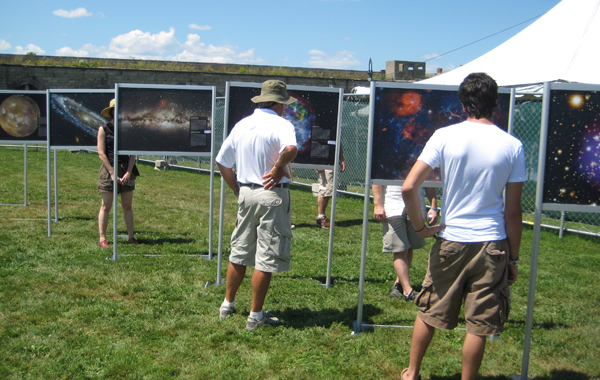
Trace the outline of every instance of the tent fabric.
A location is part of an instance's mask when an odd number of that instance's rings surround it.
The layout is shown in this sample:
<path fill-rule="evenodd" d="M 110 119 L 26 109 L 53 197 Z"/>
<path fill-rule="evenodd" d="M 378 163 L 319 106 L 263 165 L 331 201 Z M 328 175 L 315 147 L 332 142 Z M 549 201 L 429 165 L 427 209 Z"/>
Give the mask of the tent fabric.
<path fill-rule="evenodd" d="M 430 84 L 459 85 L 467 75 L 473 72 L 486 72 L 495 79 L 500 86 L 520 87 L 545 82 L 573 82 L 593 84 L 600 84 L 600 0 L 563 0 L 536 21 L 516 35 L 499 46 L 478 58 L 449 72 L 418 82 Z"/>

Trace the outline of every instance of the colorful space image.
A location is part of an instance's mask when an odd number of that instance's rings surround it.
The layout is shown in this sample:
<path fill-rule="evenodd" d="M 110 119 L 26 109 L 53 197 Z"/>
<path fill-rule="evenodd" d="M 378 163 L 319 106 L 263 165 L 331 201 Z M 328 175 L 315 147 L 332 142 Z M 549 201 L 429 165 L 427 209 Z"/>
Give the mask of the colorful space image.
<path fill-rule="evenodd" d="M 47 141 L 46 115 L 46 93 L 20 92 L 0 92 L 0 141 Z"/>
<path fill-rule="evenodd" d="M 339 92 L 296 89 L 296 90 L 288 88 L 288 93 L 297 99 L 296 102 L 286 107 L 282 116 L 294 124 L 297 140 L 298 154 L 293 162 L 300 164 L 331 165 L 335 164 L 335 147 L 334 143 L 336 138 L 339 101 Z M 255 96 L 260 95 L 260 87 L 244 87 L 231 85 L 229 95 L 229 106 L 228 131 L 243 118 L 252 114 L 257 106 L 250 100 Z"/>
<path fill-rule="evenodd" d="M 50 92 L 49 128 L 50 138 L 50 146 L 55 147 L 63 146 L 66 147 L 90 147 L 92 148 L 97 146 L 97 134 L 99 126 L 103 125 L 110 121 L 101 115 L 101 111 L 109 105 L 111 100 L 115 98 L 114 91 L 108 92 L 91 92 L 83 90 L 80 92 Z"/>
<path fill-rule="evenodd" d="M 596 206 L 600 205 L 600 91 L 552 90 L 548 126 L 548 131 L 544 185 L 544 203 L 551 203 Z"/>
<path fill-rule="evenodd" d="M 416 161 L 430 137 L 437 129 L 467 120 L 456 89 L 448 90 L 426 90 L 419 88 L 402 88 L 376 87 L 374 96 L 375 106 L 373 125 L 373 144 L 372 179 L 393 180 L 400 180 L 405 178 Z M 498 107 L 493 119 L 494 123 L 503 129 L 507 131 L 510 102 L 510 94 L 502 92 L 499 96 Z M 435 169 L 426 181 L 441 181 L 439 169 Z"/>
<path fill-rule="evenodd" d="M 117 87 L 118 95 L 118 131 L 119 135 L 118 150 L 123 151 L 154 152 L 201 153 L 210 153 L 211 149 L 212 125 L 212 89 L 139 88 Z"/>

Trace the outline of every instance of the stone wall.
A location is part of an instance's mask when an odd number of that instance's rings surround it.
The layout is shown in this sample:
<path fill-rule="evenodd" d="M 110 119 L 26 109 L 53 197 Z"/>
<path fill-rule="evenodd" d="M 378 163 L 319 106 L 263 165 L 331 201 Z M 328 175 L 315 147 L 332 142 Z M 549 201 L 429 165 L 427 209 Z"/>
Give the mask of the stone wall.
<path fill-rule="evenodd" d="M 44 66 L 38 65 L 5 63 L 7 59 L 1 59 L 0 64 L 0 89 L 35 89 L 39 90 L 52 89 L 113 89 L 116 83 L 162 84 L 173 85 L 204 85 L 216 87 L 218 96 L 224 96 L 226 81 L 251 82 L 259 83 L 269 79 L 279 79 L 290 85 L 299 85 L 344 88 L 345 92 L 350 92 L 354 86 L 369 86 L 368 80 L 285 75 L 226 73 L 194 71 L 174 71 L 130 69 L 100 68 L 57 66 Z"/>

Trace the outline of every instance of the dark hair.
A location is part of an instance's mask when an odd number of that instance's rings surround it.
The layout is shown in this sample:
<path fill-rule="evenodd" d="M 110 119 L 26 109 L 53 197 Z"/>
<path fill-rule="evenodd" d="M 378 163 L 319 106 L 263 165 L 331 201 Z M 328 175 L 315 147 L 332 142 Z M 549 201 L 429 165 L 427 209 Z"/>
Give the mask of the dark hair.
<path fill-rule="evenodd" d="M 497 106 L 498 94 L 498 86 L 494 79 L 485 73 L 471 73 L 464 79 L 459 88 L 458 94 L 464 108 L 469 117 L 474 117 L 478 119 L 485 118 L 491 119 L 494 111 Z"/>
<path fill-rule="evenodd" d="M 258 108 L 271 108 L 277 104 L 277 102 L 273 101 L 269 101 L 271 102 L 262 102 L 256 103 L 256 104 Z"/>

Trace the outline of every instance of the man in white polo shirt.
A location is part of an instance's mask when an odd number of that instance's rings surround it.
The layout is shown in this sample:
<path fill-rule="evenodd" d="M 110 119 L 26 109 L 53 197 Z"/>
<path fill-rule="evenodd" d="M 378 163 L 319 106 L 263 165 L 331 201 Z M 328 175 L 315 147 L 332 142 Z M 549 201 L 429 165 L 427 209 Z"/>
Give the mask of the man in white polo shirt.
<path fill-rule="evenodd" d="M 226 282 L 226 297 L 220 308 L 219 315 L 221 319 L 226 319 L 229 314 L 235 313 L 235 296 L 244 278 L 248 266 L 255 266 L 251 283 L 252 289 L 252 305 L 246 328 L 250 332 L 263 325 L 272 325 L 278 323 L 278 319 L 263 310 L 263 304 L 270 284 L 272 273 L 290 270 L 291 226 L 291 209 L 289 185 L 292 181 L 287 166 L 297 155 L 296 138 L 294 128 L 290 122 L 281 117 L 286 105 L 292 104 L 296 99 L 289 96 L 284 81 L 270 80 L 263 83 L 260 95 L 251 99 L 258 107 L 253 113 L 236 124 L 223 144 L 216 158 L 217 163 L 223 178 L 238 198 L 238 211 L 236 225 L 231 238 L 231 250 Z M 232 172 L 235 163 L 236 173 Z"/>

